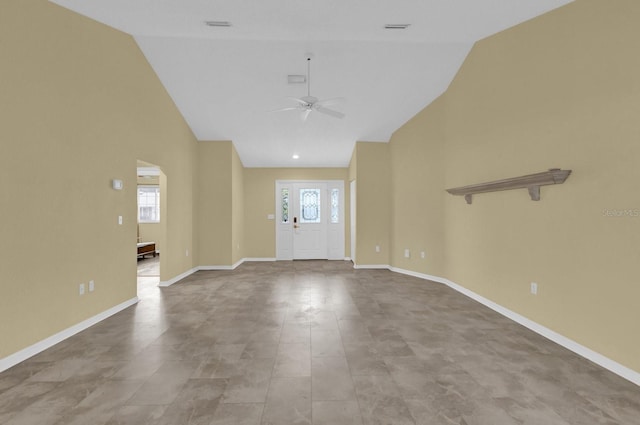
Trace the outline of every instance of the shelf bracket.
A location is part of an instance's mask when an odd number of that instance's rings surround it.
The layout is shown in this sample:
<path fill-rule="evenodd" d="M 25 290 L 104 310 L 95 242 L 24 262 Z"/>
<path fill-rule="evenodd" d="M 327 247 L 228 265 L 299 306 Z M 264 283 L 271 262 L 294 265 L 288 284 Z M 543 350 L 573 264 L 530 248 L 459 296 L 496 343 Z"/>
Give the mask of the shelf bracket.
<path fill-rule="evenodd" d="M 530 186 L 529 185 L 528 190 L 531 200 L 535 201 L 539 201 L 540 199 L 540 186 Z"/>

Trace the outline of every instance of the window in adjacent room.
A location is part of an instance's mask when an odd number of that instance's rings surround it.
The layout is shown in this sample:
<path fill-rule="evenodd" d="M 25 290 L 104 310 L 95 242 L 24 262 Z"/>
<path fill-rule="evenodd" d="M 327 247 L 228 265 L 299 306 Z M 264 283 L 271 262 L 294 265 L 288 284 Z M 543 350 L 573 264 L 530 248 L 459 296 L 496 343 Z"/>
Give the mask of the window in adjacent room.
<path fill-rule="evenodd" d="M 160 223 L 160 191 L 159 186 L 138 186 L 138 223 Z"/>

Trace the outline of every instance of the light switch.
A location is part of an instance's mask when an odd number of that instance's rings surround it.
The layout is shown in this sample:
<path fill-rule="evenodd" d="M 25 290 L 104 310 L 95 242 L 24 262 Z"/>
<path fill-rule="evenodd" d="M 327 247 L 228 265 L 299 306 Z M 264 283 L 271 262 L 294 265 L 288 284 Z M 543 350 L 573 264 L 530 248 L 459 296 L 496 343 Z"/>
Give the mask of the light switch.
<path fill-rule="evenodd" d="M 118 216 L 118 224 L 121 225 L 123 224 L 123 218 L 122 216 Z"/>

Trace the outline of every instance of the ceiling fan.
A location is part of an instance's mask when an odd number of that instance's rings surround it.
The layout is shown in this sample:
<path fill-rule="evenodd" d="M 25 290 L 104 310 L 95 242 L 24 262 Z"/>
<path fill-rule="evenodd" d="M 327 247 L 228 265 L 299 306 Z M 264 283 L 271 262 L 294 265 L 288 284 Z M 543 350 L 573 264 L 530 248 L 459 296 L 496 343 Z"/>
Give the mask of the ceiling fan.
<path fill-rule="evenodd" d="M 344 98 L 335 98 L 323 100 L 320 100 L 310 94 L 310 69 L 311 55 L 306 55 L 307 63 L 307 95 L 301 98 L 289 97 L 287 98 L 297 103 L 296 107 L 288 107 L 271 111 L 272 112 L 279 112 L 293 110 L 301 111 L 301 119 L 305 121 L 313 110 L 335 118 L 341 119 L 345 117 L 344 113 L 325 107 L 342 102 Z"/>

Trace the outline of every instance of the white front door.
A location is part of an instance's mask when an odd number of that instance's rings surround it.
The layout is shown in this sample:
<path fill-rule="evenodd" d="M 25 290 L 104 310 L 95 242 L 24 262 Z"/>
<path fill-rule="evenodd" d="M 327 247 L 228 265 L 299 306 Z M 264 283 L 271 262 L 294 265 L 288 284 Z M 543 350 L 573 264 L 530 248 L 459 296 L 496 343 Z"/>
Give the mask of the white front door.
<path fill-rule="evenodd" d="M 327 259 L 327 221 L 325 204 L 327 203 L 326 194 L 326 184 L 322 183 L 298 183 L 293 185 L 292 213 L 293 215 L 293 259 Z"/>
<path fill-rule="evenodd" d="M 276 251 L 278 260 L 305 259 L 344 259 L 344 214 L 343 210 L 344 196 L 344 181 L 277 181 L 276 186 Z"/>

